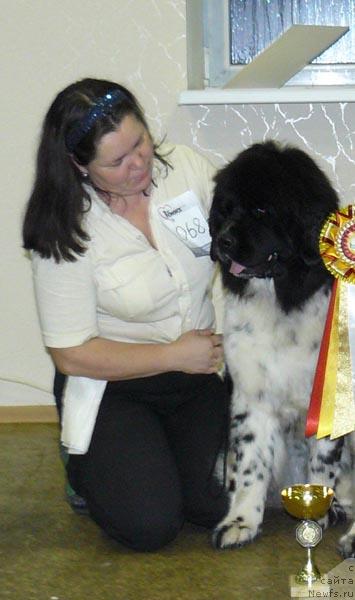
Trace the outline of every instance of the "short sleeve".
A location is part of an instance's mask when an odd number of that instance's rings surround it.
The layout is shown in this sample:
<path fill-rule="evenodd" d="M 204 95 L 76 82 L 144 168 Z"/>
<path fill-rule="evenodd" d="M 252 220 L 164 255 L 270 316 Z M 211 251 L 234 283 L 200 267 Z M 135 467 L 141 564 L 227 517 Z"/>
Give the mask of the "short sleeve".
<path fill-rule="evenodd" d="M 62 348 L 80 345 L 86 341 L 98 335 L 98 329 L 96 313 L 96 294 L 90 261 L 87 255 L 79 256 L 75 262 L 62 261 L 58 264 L 52 259 L 42 259 L 35 251 L 32 255 L 32 264 L 34 288 L 37 307 L 43 339 L 46 346 Z"/>

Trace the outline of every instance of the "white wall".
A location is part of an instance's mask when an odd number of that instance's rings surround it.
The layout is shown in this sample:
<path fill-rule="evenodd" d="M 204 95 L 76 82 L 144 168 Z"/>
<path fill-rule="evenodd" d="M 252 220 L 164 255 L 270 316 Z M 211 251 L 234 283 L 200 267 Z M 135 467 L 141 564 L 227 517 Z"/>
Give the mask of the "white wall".
<path fill-rule="evenodd" d="M 1 235 L 0 240 L 0 267 L 1 281 L 0 304 L 0 405 L 52 402 L 48 393 L 51 388 L 52 366 L 42 346 L 32 292 L 30 265 L 21 248 L 20 232 L 22 215 L 30 190 L 34 167 L 34 158 L 40 126 L 45 112 L 57 92 L 71 82 L 86 76 L 109 78 L 127 85 L 135 92 L 145 107 L 154 132 L 160 137 L 165 131 L 166 124 L 176 107 L 176 97 L 185 84 L 185 0 L 29 0 L 12 0 L 1 5 L 1 33 L 0 40 L 1 82 L 2 147 L 1 151 L 2 189 L 0 208 Z M 37 393 L 33 393 L 32 387 L 39 388 Z"/>
<path fill-rule="evenodd" d="M 178 92 L 186 87 L 186 41 L 185 0 L 30 0 L 13 0 L 1 6 L 0 60 L 2 73 L 0 107 L 3 123 L 1 158 L 2 172 L 0 259 L 1 290 L 0 297 L 0 405 L 48 403 L 51 399 L 52 366 L 42 346 L 32 292 L 30 264 L 21 247 L 20 229 L 23 210 L 30 191 L 34 167 L 34 159 L 40 125 L 45 112 L 56 93 L 66 85 L 85 76 L 108 78 L 128 85 L 144 105 L 153 131 L 159 138 L 167 132 L 172 141 L 194 145 L 211 158 L 216 165 L 223 163 L 252 142 L 270 137 L 295 143 L 312 154 L 332 179 L 345 202 L 351 202 L 355 169 L 354 136 L 355 104 L 303 105 L 213 106 L 177 107 Z"/>

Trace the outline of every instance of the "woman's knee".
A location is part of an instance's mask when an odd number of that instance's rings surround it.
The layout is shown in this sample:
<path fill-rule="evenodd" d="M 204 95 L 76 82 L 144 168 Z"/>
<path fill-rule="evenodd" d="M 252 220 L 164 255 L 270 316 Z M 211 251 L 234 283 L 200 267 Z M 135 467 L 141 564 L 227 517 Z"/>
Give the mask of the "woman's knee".
<path fill-rule="evenodd" d="M 175 539 L 182 527 L 184 518 L 182 514 L 178 514 L 173 518 L 164 518 L 158 514 L 154 519 L 151 515 L 145 519 L 139 518 L 135 521 L 131 518 L 123 522 L 118 522 L 108 518 L 104 519 L 100 516 L 91 510 L 91 516 L 110 537 L 130 548 L 142 552 L 150 552 L 158 550 L 167 545 Z"/>
<path fill-rule="evenodd" d="M 165 523 L 149 523 L 142 527 L 131 532 L 130 538 L 127 541 L 127 545 L 136 550 L 142 552 L 157 551 L 175 540 L 183 524 L 183 516 L 180 519 L 173 522 Z"/>

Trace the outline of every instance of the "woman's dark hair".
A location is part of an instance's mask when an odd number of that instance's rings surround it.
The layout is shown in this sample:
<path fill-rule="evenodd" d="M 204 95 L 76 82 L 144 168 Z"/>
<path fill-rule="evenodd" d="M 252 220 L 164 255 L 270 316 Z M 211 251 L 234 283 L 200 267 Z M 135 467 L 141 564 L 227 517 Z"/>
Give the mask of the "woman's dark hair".
<path fill-rule="evenodd" d="M 149 131 L 142 109 L 133 94 L 123 86 L 109 81 L 86 78 L 71 85 L 58 94 L 50 107 L 44 120 L 37 158 L 37 170 L 32 192 L 28 203 L 23 225 L 23 244 L 25 249 L 37 251 L 43 258 L 53 257 L 58 262 L 62 259 L 70 261 L 76 261 L 76 255 L 84 253 L 89 236 L 82 227 L 82 215 L 90 206 L 90 198 L 82 186 L 83 177 L 79 169 L 74 165 L 73 157 L 78 164 L 85 166 L 95 157 L 97 145 L 103 135 L 112 131 L 119 125 L 125 116 L 132 115 Z M 108 93 L 119 90 L 119 100 L 94 120 L 90 128 L 69 151 L 68 147 L 68 139 L 73 138 L 94 105 Z M 154 145 L 154 156 L 167 167 L 169 163 L 158 153 L 158 146 Z"/>

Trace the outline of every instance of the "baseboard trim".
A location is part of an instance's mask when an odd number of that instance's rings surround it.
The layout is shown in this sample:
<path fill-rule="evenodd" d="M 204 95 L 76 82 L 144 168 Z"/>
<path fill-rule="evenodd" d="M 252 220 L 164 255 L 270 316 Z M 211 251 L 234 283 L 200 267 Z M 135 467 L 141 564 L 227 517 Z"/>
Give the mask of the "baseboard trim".
<path fill-rule="evenodd" d="M 0 424 L 3 423 L 58 423 L 58 414 L 55 406 L 50 406 L 46 405 L 40 406 L 0 406 Z"/>

